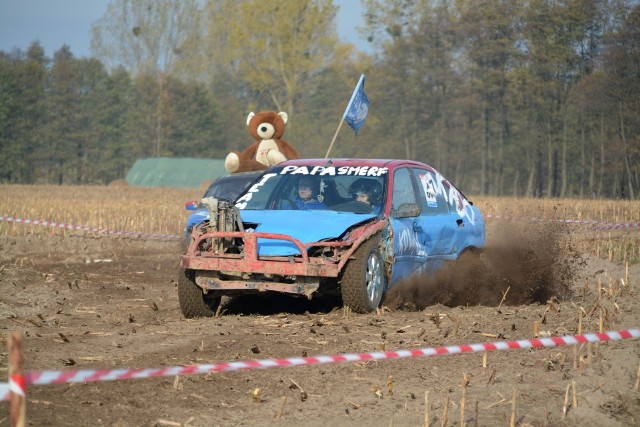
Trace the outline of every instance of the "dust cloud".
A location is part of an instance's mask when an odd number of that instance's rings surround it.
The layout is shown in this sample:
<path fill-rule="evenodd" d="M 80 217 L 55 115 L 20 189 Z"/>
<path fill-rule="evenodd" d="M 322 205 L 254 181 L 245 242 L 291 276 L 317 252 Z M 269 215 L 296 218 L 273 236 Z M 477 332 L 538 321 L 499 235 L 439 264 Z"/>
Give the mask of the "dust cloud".
<path fill-rule="evenodd" d="M 387 292 L 384 305 L 392 309 L 421 310 L 431 305 L 440 304 L 451 307 L 480 305 L 489 306 L 498 306 L 506 292 L 502 305 L 515 305 L 537 303 L 545 303 L 552 298 L 564 299 L 570 296 L 572 281 L 583 262 L 576 251 L 572 249 L 571 232 L 566 224 L 497 222 L 488 224 L 485 250 L 464 253 L 456 262 L 432 275 L 420 275 L 396 284 Z"/>

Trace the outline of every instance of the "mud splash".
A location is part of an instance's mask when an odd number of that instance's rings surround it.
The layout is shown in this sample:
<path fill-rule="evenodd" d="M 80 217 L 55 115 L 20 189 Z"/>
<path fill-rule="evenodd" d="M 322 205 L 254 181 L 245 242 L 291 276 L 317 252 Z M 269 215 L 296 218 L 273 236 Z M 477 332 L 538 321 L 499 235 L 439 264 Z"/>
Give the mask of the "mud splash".
<path fill-rule="evenodd" d="M 583 262 L 573 247 L 569 226 L 563 224 L 502 222 L 489 224 L 487 231 L 487 245 L 484 251 L 468 252 L 448 268 L 430 276 L 420 275 L 399 283 L 389 290 L 383 304 L 392 309 L 421 310 L 431 305 L 440 304 L 451 307 L 472 305 L 496 306 L 500 304 L 515 305 L 537 303 L 545 303 L 553 297 L 563 299 L 570 296 L 572 281 Z"/>

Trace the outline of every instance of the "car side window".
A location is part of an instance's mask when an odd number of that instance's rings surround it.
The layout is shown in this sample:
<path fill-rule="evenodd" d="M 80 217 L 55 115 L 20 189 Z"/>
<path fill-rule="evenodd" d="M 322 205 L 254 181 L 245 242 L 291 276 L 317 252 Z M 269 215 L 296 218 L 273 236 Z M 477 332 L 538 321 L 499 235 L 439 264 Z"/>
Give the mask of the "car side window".
<path fill-rule="evenodd" d="M 394 172 L 394 177 L 392 199 L 392 209 L 397 210 L 404 204 L 417 204 L 418 202 L 413 187 L 413 185 L 409 169 L 405 168 L 401 168 Z"/>
<path fill-rule="evenodd" d="M 418 185 L 426 203 L 426 208 L 424 212 L 427 215 L 436 215 L 445 214 L 449 212 L 448 206 L 445 195 L 442 191 L 438 191 L 439 187 L 436 176 L 433 172 L 423 169 L 414 168 L 413 172 L 419 184 Z"/>

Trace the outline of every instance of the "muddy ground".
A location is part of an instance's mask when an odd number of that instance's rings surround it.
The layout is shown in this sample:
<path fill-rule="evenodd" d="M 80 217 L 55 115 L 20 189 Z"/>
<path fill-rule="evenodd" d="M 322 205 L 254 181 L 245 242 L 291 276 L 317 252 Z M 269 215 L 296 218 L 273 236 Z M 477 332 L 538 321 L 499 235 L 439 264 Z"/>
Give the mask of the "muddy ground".
<path fill-rule="evenodd" d="M 389 293 L 384 311 L 366 315 L 350 313 L 338 301 L 314 302 L 279 297 L 228 300 L 221 317 L 192 320 L 183 319 L 178 304 L 176 282 L 180 244 L 175 242 L 88 236 L 0 238 L 0 332 L 4 342 L 10 330 L 24 333 L 25 370 L 149 368 L 243 360 L 414 348 L 533 338 L 536 322 L 539 336 L 576 334 L 581 312 L 583 332 L 597 331 L 601 320 L 608 331 L 640 327 L 640 267 L 632 264 L 627 275 L 624 267 L 580 253 L 575 242 L 586 237 L 586 232 L 533 225 L 519 227 L 488 223 L 488 248 L 479 264 L 476 259 L 435 280 L 422 278 L 403 283 Z M 635 389 L 640 358 L 640 342 L 626 341 L 587 346 L 486 353 L 486 369 L 480 354 L 220 373 L 205 375 L 29 387 L 27 398 L 28 425 L 202 426 L 231 425 L 323 426 L 328 425 L 425 425 L 425 392 L 428 392 L 429 421 L 431 426 L 458 425 L 509 425 L 515 395 L 515 425 L 630 426 L 640 425 L 640 392 Z M 0 376 L 7 375 L 7 352 L 3 345 L 0 354 Z M 573 405 L 572 388 L 564 414 L 567 386 L 575 384 L 577 406 Z M 0 404 L 0 425 L 8 425 L 8 408 Z M 464 391 L 464 417 L 460 408 Z M 467 389 L 460 386 L 467 377 Z M 598 281 L 602 288 L 598 299 Z"/>

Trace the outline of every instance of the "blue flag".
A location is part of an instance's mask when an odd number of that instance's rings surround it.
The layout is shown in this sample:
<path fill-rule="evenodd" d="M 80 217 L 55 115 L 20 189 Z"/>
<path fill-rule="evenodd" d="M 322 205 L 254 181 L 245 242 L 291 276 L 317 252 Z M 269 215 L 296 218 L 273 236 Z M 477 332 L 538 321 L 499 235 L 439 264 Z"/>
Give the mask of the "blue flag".
<path fill-rule="evenodd" d="M 363 73 L 361 76 L 343 116 L 343 118 L 351 127 L 357 136 L 359 128 L 363 125 L 368 113 L 369 105 L 369 101 L 364 91 L 364 82 L 365 78 Z"/>

